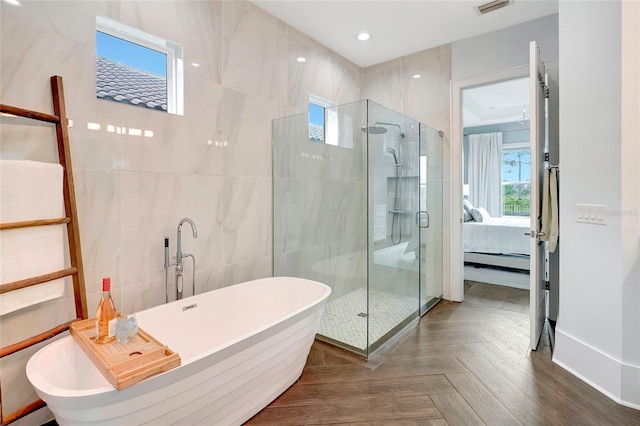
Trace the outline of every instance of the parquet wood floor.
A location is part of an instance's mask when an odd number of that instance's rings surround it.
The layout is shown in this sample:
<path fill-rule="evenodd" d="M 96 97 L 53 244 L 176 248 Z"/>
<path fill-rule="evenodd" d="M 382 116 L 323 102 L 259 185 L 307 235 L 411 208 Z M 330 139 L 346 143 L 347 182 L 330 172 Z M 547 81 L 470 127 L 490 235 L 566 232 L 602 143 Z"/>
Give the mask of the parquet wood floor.
<path fill-rule="evenodd" d="M 528 351 L 528 291 L 470 282 L 465 284 L 465 303 L 442 301 L 419 321 L 413 324 L 368 360 L 319 341 L 314 343 L 301 378 L 276 400 L 249 421 L 247 425 L 303 425 L 326 424 L 378 425 L 601 425 L 640 425 L 640 412 L 617 404 L 582 381 L 551 362 L 551 349 L 546 331 L 536 352 Z"/>

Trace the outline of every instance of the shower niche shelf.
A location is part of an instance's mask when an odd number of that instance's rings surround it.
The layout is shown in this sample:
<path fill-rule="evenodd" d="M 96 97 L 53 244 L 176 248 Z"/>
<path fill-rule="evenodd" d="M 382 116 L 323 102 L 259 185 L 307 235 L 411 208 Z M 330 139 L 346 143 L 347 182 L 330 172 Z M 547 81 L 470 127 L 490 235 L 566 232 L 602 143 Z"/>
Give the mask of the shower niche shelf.
<path fill-rule="evenodd" d="M 410 175 L 408 176 L 401 176 L 400 179 L 417 179 L 420 177 L 416 175 Z M 388 176 L 387 179 L 390 180 L 394 180 L 398 179 L 397 177 L 393 176 Z"/>

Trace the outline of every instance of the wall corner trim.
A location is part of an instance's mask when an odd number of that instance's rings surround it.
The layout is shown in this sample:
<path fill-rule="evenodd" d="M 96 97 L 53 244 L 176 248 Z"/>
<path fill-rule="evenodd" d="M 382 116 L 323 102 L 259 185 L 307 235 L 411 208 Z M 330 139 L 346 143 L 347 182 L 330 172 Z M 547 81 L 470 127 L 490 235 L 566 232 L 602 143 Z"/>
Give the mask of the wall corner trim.
<path fill-rule="evenodd" d="M 625 363 L 598 349 L 574 337 L 556 327 L 556 343 L 552 360 L 556 364 L 619 404 L 635 409 L 640 410 L 640 365 L 634 365 Z M 631 381 L 631 389 L 625 389 L 625 385 L 630 383 L 622 378 L 631 376 L 639 379 Z M 626 395 L 632 396 L 631 400 L 626 400 Z"/>

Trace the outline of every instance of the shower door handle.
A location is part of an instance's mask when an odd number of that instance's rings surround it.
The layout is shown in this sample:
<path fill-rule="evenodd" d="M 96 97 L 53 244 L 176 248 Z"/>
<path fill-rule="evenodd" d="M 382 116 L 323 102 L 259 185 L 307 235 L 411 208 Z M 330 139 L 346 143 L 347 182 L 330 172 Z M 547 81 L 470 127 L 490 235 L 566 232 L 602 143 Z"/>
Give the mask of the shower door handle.
<path fill-rule="evenodd" d="M 416 213 L 416 226 L 419 228 L 429 228 L 430 224 L 430 217 L 428 212 L 426 211 L 419 211 L 417 212 Z M 422 217 L 426 217 L 426 224 L 423 223 L 423 221 Z"/>

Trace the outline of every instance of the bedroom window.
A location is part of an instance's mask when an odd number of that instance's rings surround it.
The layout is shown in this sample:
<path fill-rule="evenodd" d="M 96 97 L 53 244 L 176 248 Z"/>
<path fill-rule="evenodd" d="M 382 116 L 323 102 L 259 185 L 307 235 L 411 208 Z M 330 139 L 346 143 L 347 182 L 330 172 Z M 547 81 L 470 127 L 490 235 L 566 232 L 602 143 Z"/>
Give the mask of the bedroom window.
<path fill-rule="evenodd" d="M 531 180 L 530 175 L 531 155 L 530 148 L 528 146 L 508 147 L 503 146 L 502 157 L 503 216 L 530 216 L 530 200 Z"/>

